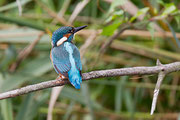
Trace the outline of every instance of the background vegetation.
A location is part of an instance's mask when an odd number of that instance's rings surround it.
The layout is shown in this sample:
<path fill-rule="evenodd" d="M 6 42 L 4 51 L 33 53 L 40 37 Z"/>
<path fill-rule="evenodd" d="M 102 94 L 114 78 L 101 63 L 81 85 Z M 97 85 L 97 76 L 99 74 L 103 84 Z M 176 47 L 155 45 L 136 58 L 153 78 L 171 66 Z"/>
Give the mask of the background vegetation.
<path fill-rule="evenodd" d="M 83 5 L 81 0 L 19 0 L 22 8 L 22 14 L 19 10 L 16 1 L 12 0 L 0 0 L 0 93 L 13 89 L 53 79 L 57 77 L 49 58 L 51 46 L 50 42 L 51 38 L 45 31 L 53 31 L 62 26 L 67 25 L 78 26 L 89 25 L 85 30 L 76 35 L 74 43 L 80 48 L 82 57 L 83 68 L 83 72 L 102 69 L 107 69 L 128 67 L 137 66 L 155 66 L 157 58 L 164 64 L 176 61 L 180 61 L 180 34 L 177 32 L 180 32 L 180 4 L 179 0 L 168 1 L 158 0 L 134 0 L 130 1 L 122 0 L 83 0 Z M 76 120 L 81 119 L 85 120 L 94 119 L 105 120 L 110 119 L 114 120 L 119 119 L 180 119 L 179 111 L 180 109 L 180 74 L 178 72 L 168 75 L 164 80 L 161 89 L 157 104 L 157 109 L 154 115 L 150 116 L 150 111 L 154 86 L 157 79 L 157 75 L 141 76 L 130 76 L 106 78 L 91 80 L 83 83 L 81 89 L 77 90 L 70 85 L 66 85 L 63 89 L 58 99 L 55 107 L 53 111 L 54 120 L 64 119 L 65 120 L 69 119 Z M 50 99 L 51 89 L 47 89 L 25 95 L 0 101 L 0 120 L 45 120 L 47 116 L 49 97 Z"/>

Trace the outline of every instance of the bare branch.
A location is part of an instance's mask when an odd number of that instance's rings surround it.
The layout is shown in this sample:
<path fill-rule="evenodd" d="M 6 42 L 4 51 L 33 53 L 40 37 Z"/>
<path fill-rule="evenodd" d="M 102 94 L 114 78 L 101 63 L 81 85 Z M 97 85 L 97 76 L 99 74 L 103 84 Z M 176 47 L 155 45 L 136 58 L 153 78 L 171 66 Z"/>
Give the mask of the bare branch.
<path fill-rule="evenodd" d="M 19 12 L 19 16 L 22 16 L 22 9 L 21 2 L 18 0 L 16 0 L 18 7 Z"/>
<path fill-rule="evenodd" d="M 81 57 L 81 60 L 84 55 L 87 49 L 92 43 L 94 39 L 95 39 L 97 35 L 96 31 L 93 31 L 89 37 L 87 39 L 83 45 L 81 46 L 80 51 L 81 55 L 80 53 Z"/>
<path fill-rule="evenodd" d="M 41 7 L 46 11 L 47 11 L 48 14 L 53 17 L 62 24 L 68 26 L 72 25 L 68 23 L 63 17 L 59 17 L 55 12 L 50 9 L 43 3 L 37 0 L 35 0 L 40 6 Z"/>
<path fill-rule="evenodd" d="M 162 70 L 160 73 L 159 71 L 158 78 L 155 89 L 154 90 L 153 100 L 151 108 L 151 116 L 154 112 L 156 107 L 156 104 L 158 96 L 160 89 L 160 87 L 164 78 L 166 74 L 162 68 Z M 158 58 L 156 64 L 158 66 L 162 66 L 161 62 L 160 62 Z"/>
<path fill-rule="evenodd" d="M 62 90 L 64 86 L 60 86 L 58 87 L 54 87 L 51 92 L 51 95 L 48 108 L 47 120 L 52 120 L 53 118 L 53 114 L 52 116 L 54 106 L 56 102 L 56 101 L 58 98 L 58 97 Z"/>
<path fill-rule="evenodd" d="M 100 50 L 100 54 L 104 54 L 107 48 L 112 44 L 113 40 L 114 40 L 123 33 L 123 32 L 131 27 L 132 26 L 128 25 L 122 28 L 119 28 L 117 32 L 113 34 L 115 35 L 111 36 L 105 44 L 103 44 Z"/>
<path fill-rule="evenodd" d="M 0 38 L 9 38 L 17 37 L 32 36 L 36 36 L 42 33 L 42 31 L 26 31 L 20 32 L 16 31 L 18 32 L 13 33 L 15 32 L 8 32 L 8 33 L 6 32 L 0 33 Z M 151 35 L 149 31 L 143 30 L 136 30 L 128 29 L 130 30 L 126 30 L 120 35 L 122 36 L 118 36 L 118 38 L 121 37 L 134 36 L 138 36 L 139 38 L 139 36 L 147 38 L 151 38 Z M 167 31 L 168 32 L 156 32 L 154 33 L 154 37 L 167 38 L 173 38 L 173 37 L 172 33 Z M 90 36 L 95 30 L 91 29 L 85 29 L 87 30 L 85 30 L 79 31 L 79 32 L 75 34 L 85 36 Z M 102 31 L 103 30 L 99 29 L 97 30 L 96 30 L 96 34 L 99 35 L 100 35 Z M 176 33 L 176 37 L 180 39 L 180 33 Z M 5 41 L 2 39 L 0 41 L 3 42 Z M 7 40 L 6 42 L 8 42 Z"/>
<path fill-rule="evenodd" d="M 179 71 L 180 69 L 180 62 L 175 62 L 173 63 L 172 63 L 160 66 L 146 67 L 136 67 L 126 68 L 116 69 L 104 70 L 94 71 L 82 74 L 82 79 L 84 80 L 88 80 L 97 78 L 108 77 L 118 76 L 131 75 L 143 75 L 156 74 L 162 72 L 160 71 L 164 71 L 167 74 L 172 72 Z M 36 91 L 57 86 L 61 86 L 69 83 L 69 81 L 65 80 L 51 80 L 49 81 L 40 83 L 32 85 L 31 85 L 14 90 L 3 93 L 0 94 L 0 99 L 3 99 L 10 98 L 25 94 Z"/>
<path fill-rule="evenodd" d="M 76 18 L 77 16 L 89 2 L 91 0 L 84 0 L 80 2 L 79 2 L 76 7 L 71 16 L 72 17 L 70 17 L 68 22 L 72 24 Z"/>
<path fill-rule="evenodd" d="M 26 47 L 21 51 L 19 53 L 16 61 L 11 65 L 9 69 L 11 71 L 9 72 L 14 72 L 15 70 L 24 59 L 28 56 L 29 56 L 29 55 L 32 51 L 33 49 L 40 40 L 41 38 L 44 34 L 42 31 L 38 36 L 31 44 Z"/>
<path fill-rule="evenodd" d="M 165 76 L 166 75 L 162 72 L 161 71 L 158 75 L 158 78 L 155 89 L 154 90 L 153 100 L 151 108 L 151 114 L 152 116 L 155 110 L 156 106 L 156 104 L 157 100 L 160 89 L 161 84 Z"/>

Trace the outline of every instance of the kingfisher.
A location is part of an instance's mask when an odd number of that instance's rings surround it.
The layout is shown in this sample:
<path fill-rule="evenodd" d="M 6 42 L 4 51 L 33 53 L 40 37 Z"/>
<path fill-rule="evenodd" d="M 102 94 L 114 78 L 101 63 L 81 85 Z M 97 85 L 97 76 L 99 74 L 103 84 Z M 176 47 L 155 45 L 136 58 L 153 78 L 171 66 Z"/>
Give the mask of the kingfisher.
<path fill-rule="evenodd" d="M 53 66 L 55 70 L 59 75 L 60 78 L 68 78 L 70 82 L 76 89 L 80 89 L 82 81 L 82 74 L 81 76 L 82 66 L 80 57 L 80 53 L 77 47 L 72 42 L 73 38 L 75 33 L 87 27 L 85 24 L 84 26 L 76 27 L 72 27 L 68 26 L 62 27 L 53 32 L 52 37 L 52 42 L 51 40 L 52 48 L 50 53 L 50 57 L 53 64 Z"/>

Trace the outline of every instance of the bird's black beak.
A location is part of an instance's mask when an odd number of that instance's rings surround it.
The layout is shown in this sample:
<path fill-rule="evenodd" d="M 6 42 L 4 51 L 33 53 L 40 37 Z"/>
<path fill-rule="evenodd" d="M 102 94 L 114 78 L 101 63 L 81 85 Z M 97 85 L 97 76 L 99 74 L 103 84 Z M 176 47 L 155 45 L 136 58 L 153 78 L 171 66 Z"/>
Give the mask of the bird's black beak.
<path fill-rule="evenodd" d="M 82 26 L 74 28 L 75 29 L 74 32 L 75 33 L 85 28 L 86 26 L 87 28 L 87 25 L 83 25 L 85 26 Z"/>

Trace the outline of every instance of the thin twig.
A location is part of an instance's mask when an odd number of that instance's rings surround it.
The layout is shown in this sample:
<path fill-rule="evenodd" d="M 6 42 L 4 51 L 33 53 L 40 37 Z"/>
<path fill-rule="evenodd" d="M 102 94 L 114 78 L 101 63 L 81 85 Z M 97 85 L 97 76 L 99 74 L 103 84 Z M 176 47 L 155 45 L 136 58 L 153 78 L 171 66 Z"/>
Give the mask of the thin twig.
<path fill-rule="evenodd" d="M 71 2 L 71 0 L 68 0 L 64 1 L 61 9 L 58 14 L 58 16 L 63 17 L 67 9 L 68 9 Z"/>
<path fill-rule="evenodd" d="M 17 33 L 12 32 L 4 33 L 5 32 L 1 33 L 0 34 L 0 38 L 9 38 L 29 36 L 33 36 L 41 34 L 42 31 L 30 31 L 25 32 L 15 32 Z M 149 31 L 143 30 L 135 30 L 129 29 L 131 30 L 125 30 L 121 35 L 121 37 L 134 36 L 144 37 L 147 38 L 151 38 L 152 36 Z M 154 33 L 154 37 L 167 38 L 167 37 L 172 38 L 173 38 L 173 37 L 172 33 L 167 31 L 168 32 L 156 32 Z M 77 34 L 77 35 L 90 36 L 95 30 L 91 29 L 87 29 L 85 30 L 79 31 Z M 98 35 L 100 35 L 102 31 L 101 29 L 97 30 L 96 31 L 97 36 Z M 176 37 L 180 39 L 180 33 L 176 33 Z"/>
<path fill-rule="evenodd" d="M 158 77 L 158 78 L 155 89 L 154 90 L 153 100 L 151 108 L 151 116 L 154 112 L 156 107 L 156 104 L 158 96 L 160 89 L 160 87 L 164 78 L 166 74 L 166 73 L 163 68 L 162 71 L 159 72 Z M 161 62 L 158 60 L 157 59 L 157 64 L 156 62 L 157 66 L 162 66 Z"/>
<path fill-rule="evenodd" d="M 173 60 L 180 61 L 180 54 L 174 52 L 170 52 L 165 50 L 159 49 L 154 49 L 146 47 L 144 47 L 140 45 L 130 44 L 126 42 L 120 41 L 115 40 L 111 45 L 110 47 L 117 50 L 123 51 L 127 51 L 127 52 L 139 55 L 150 58 L 157 59 L 157 58 L 167 62 L 169 62 Z"/>
<path fill-rule="evenodd" d="M 87 39 L 83 45 L 81 46 L 80 51 L 81 55 L 80 53 L 82 59 L 82 57 L 83 57 L 87 49 L 92 43 L 94 39 L 95 39 L 97 35 L 96 31 L 92 32 L 92 33 Z"/>
<path fill-rule="evenodd" d="M 38 0 L 35 0 L 44 10 L 48 12 L 49 15 L 53 17 L 57 20 L 62 24 L 68 26 L 72 25 L 68 23 L 63 17 L 59 17 L 55 12 L 50 9 L 43 3 Z"/>
<path fill-rule="evenodd" d="M 69 21 L 68 22 L 72 24 L 76 18 L 77 16 L 89 2 L 91 0 L 83 0 L 83 1 L 78 3 L 70 18 L 69 17 Z"/>
<path fill-rule="evenodd" d="M 11 65 L 10 70 L 12 72 L 16 71 L 15 70 L 22 61 L 30 54 L 35 46 L 39 41 L 44 33 L 42 32 L 38 35 L 37 39 L 36 39 L 29 45 L 21 51 L 20 52 L 17 58 L 16 62 Z"/>
<path fill-rule="evenodd" d="M 24 32 L 9 32 L 9 31 L 5 33 L 0 33 L 0 38 L 12 38 L 19 37 L 32 36 L 40 35 L 42 32 L 43 31 L 29 31 L 31 32 L 27 31 L 29 32 L 22 31 Z"/>
<path fill-rule="evenodd" d="M 62 90 L 64 86 L 60 86 L 58 87 L 54 87 L 51 92 L 51 95 L 48 108 L 47 120 L 52 120 L 53 119 L 53 115 L 52 114 L 54 106 L 58 97 Z"/>
<path fill-rule="evenodd" d="M 97 78 L 110 77 L 118 76 L 133 75 L 143 75 L 156 74 L 162 72 L 160 71 L 165 71 L 166 74 L 173 72 L 178 71 L 180 70 L 180 62 L 175 62 L 173 63 L 172 63 L 160 66 L 146 67 L 134 67 L 128 68 L 114 69 L 104 70 L 94 71 L 82 74 L 82 79 L 84 80 L 88 80 Z M 10 98 L 25 94 L 36 91 L 57 86 L 61 86 L 67 84 L 69 84 L 69 81 L 67 80 L 49 80 L 51 81 L 42 82 L 37 84 L 31 85 L 14 90 L 3 93 L 0 94 L 0 99 L 3 99 Z"/>
<path fill-rule="evenodd" d="M 19 12 L 19 16 L 22 16 L 22 9 L 21 2 L 18 0 L 16 0 L 18 7 Z"/>
<path fill-rule="evenodd" d="M 101 8 L 99 0 L 97 0 L 97 6 L 100 11 L 104 13 L 106 13 L 106 11 L 102 8 Z"/>
<path fill-rule="evenodd" d="M 137 13 L 139 9 L 132 1 L 128 0 L 126 0 L 125 4 L 119 6 L 120 9 L 122 9 L 127 12 L 133 16 L 135 16 Z M 155 30 L 156 30 L 162 33 L 164 32 L 163 29 L 161 29 L 155 22 L 154 25 Z M 140 21 L 142 21 L 143 20 L 145 15 L 144 14 L 139 16 L 136 18 Z M 112 3 L 114 1 L 112 0 L 103 0 L 108 3 Z"/>
<path fill-rule="evenodd" d="M 63 18 L 65 13 L 68 8 L 71 1 L 72 0 L 67 0 L 65 1 L 64 1 L 61 9 L 58 13 L 57 15 L 61 18 Z M 51 23 L 56 24 L 57 22 L 57 20 L 56 22 L 54 18 Z"/>
<path fill-rule="evenodd" d="M 104 44 L 102 46 L 100 50 L 100 54 L 104 54 L 107 48 L 110 46 L 113 41 L 114 40 L 119 36 L 121 36 L 119 35 L 123 33 L 123 32 L 131 27 L 132 26 L 129 25 L 125 26 L 121 28 L 119 28 L 119 29 L 114 35 L 110 37 L 108 41 Z"/>

